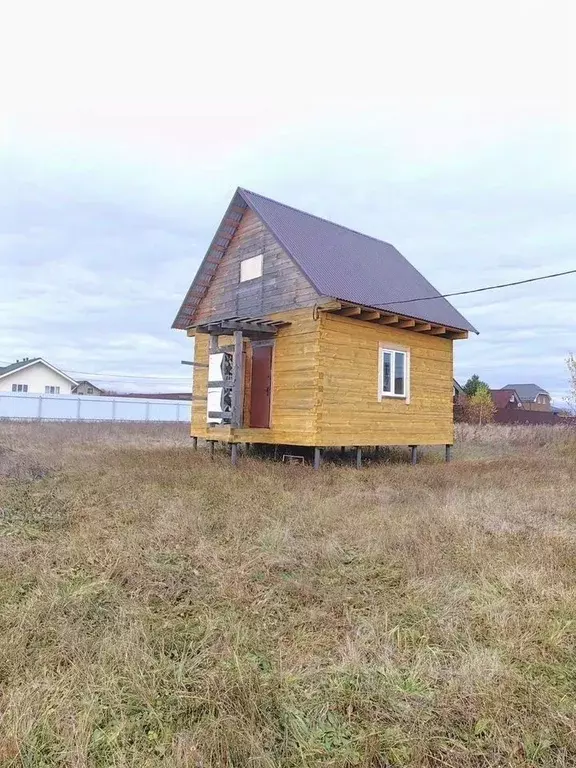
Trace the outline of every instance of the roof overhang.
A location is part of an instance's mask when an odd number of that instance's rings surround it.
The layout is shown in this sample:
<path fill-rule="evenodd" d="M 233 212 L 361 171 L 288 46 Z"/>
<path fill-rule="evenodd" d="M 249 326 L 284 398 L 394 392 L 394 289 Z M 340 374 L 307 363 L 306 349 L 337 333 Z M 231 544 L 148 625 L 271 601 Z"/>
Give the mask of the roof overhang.
<path fill-rule="evenodd" d="M 468 339 L 468 331 L 436 323 L 420 320 L 416 318 L 389 311 L 338 300 L 329 300 L 316 306 L 318 311 L 329 313 L 348 318 L 385 326 L 451 339 Z"/>

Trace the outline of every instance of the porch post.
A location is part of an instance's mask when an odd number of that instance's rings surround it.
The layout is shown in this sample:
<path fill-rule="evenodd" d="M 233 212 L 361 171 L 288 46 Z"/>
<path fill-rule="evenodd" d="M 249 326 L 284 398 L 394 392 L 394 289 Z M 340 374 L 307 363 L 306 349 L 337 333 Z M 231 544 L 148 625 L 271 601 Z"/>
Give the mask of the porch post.
<path fill-rule="evenodd" d="M 242 331 L 234 331 L 234 338 L 233 372 L 232 383 L 232 395 L 231 428 L 238 428 L 242 426 L 243 367 L 243 340 Z"/>
<path fill-rule="evenodd" d="M 416 445 L 412 445 L 411 447 L 410 445 L 411 451 L 411 461 L 412 465 L 416 465 L 417 461 L 417 447 Z"/>

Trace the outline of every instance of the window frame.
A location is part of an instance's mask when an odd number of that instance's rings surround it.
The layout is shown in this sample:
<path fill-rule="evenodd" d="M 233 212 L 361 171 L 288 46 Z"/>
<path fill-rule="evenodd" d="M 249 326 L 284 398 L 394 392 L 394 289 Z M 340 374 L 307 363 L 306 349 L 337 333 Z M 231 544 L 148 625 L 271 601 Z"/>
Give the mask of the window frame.
<path fill-rule="evenodd" d="M 239 284 L 262 278 L 263 274 L 263 253 L 247 258 L 243 259 L 240 262 Z M 243 265 L 247 264 L 255 265 L 258 264 L 258 273 L 247 277 L 243 277 Z"/>
<path fill-rule="evenodd" d="M 48 394 L 55 395 L 60 394 L 60 386 L 52 385 L 45 385 L 45 393 L 43 394 Z"/>
<path fill-rule="evenodd" d="M 379 343 L 378 374 L 378 400 L 391 399 L 403 401 L 408 405 L 410 402 L 410 370 L 411 364 L 409 348 L 384 342 Z M 391 386 L 394 387 L 395 373 L 395 353 L 402 353 L 404 357 L 404 394 L 397 394 L 392 391 L 387 393 L 384 389 L 384 357 L 385 353 L 390 353 L 392 362 L 391 371 Z"/>
<path fill-rule="evenodd" d="M 23 393 L 28 393 L 28 385 L 26 384 L 19 384 L 13 383 L 12 386 L 12 392 Z"/>

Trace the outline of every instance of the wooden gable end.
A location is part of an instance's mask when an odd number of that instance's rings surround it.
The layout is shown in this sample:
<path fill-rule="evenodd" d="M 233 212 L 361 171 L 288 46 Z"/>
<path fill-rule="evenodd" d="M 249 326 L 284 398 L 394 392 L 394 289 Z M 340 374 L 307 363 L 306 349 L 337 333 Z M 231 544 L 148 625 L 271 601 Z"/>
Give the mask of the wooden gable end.
<path fill-rule="evenodd" d="M 247 208 L 194 314 L 192 322 L 196 324 L 232 316 L 263 317 L 278 312 L 314 305 L 318 298 L 318 294 L 259 217 L 251 209 Z M 262 276 L 245 282 L 240 282 L 240 261 L 262 254 Z"/>

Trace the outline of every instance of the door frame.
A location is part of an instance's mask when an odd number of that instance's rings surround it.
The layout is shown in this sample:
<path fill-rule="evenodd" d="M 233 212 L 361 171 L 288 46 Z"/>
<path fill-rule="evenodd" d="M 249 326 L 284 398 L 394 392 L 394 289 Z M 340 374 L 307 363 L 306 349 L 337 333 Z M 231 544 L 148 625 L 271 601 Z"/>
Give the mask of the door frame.
<path fill-rule="evenodd" d="M 257 347 L 264 347 L 268 346 L 272 347 L 271 355 L 270 376 L 270 390 L 269 405 L 269 427 L 247 427 L 251 429 L 273 429 L 273 411 L 275 367 L 276 346 L 275 339 L 267 339 L 263 340 L 251 340 L 250 344 L 252 348 Z M 250 399 L 252 396 L 252 390 L 250 393 Z M 251 391 L 252 389 L 252 379 L 251 381 Z"/>

